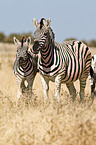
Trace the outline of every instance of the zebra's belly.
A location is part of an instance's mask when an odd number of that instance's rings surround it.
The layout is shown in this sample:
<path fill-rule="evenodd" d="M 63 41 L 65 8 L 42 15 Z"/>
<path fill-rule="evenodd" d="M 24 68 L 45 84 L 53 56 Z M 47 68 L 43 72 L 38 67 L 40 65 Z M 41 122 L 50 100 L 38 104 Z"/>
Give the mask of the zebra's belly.
<path fill-rule="evenodd" d="M 78 63 L 78 59 L 75 59 L 76 62 L 74 64 L 73 61 L 69 61 L 68 65 L 67 65 L 68 67 L 65 66 L 61 67 L 63 65 L 59 65 L 59 66 L 58 68 L 54 67 L 53 66 L 53 70 L 52 67 L 46 68 L 41 67 L 43 66 L 39 66 L 40 73 L 49 80 L 53 81 L 54 82 L 56 77 L 59 75 L 61 78 L 61 83 L 68 83 L 73 82 L 77 80 L 81 77 L 84 72 L 84 66 L 85 68 L 84 62 L 85 61 L 80 59 Z"/>
<path fill-rule="evenodd" d="M 69 83 L 70 83 L 74 82 L 80 78 L 75 78 L 72 80 L 71 78 L 71 80 L 67 78 L 68 79 L 63 79 L 63 76 L 61 76 L 61 84 L 66 83 L 64 84 Z M 50 81 L 55 82 L 56 75 L 55 77 L 53 76 L 43 75 L 41 74 L 45 79 Z M 57 76 L 58 76 L 58 75 L 57 74 Z"/>
<path fill-rule="evenodd" d="M 62 78 L 61 83 L 70 83 L 74 82 L 80 78 L 69 79 L 71 78 L 70 77 L 65 79 Z"/>
<path fill-rule="evenodd" d="M 50 81 L 55 82 L 55 79 L 58 75 L 61 76 L 61 83 L 68 83 L 73 82 L 77 80 L 81 77 L 82 73 L 82 71 L 80 72 L 79 70 L 77 74 L 75 71 L 75 73 L 70 75 L 70 73 L 68 72 L 66 73 L 65 71 L 61 71 L 61 72 L 55 74 L 54 72 L 54 74 L 43 72 L 45 71 L 40 71 L 40 74 L 46 79 Z"/>
<path fill-rule="evenodd" d="M 55 77 L 57 76 L 50 76 L 50 74 L 47 74 L 40 72 L 40 76 L 41 74 L 45 79 L 50 81 L 55 82 Z"/>
<path fill-rule="evenodd" d="M 63 76 L 62 76 L 61 80 L 63 81 L 61 82 L 68 83 L 73 82 L 77 80 L 81 77 L 82 73 L 78 73 L 80 74 L 74 74 L 76 75 L 71 74 L 70 76 L 70 74 L 66 74 L 66 77 L 65 75 Z"/>
<path fill-rule="evenodd" d="M 72 79 L 70 80 L 67 76 L 65 80 L 63 74 L 61 77 L 61 83 L 68 83 L 76 81 L 78 78 L 74 78 L 72 81 Z M 50 81 L 55 82 L 55 80 L 56 76 L 57 76 L 59 75 L 54 76 L 46 75 L 42 75 L 42 72 L 41 74 L 45 79 Z"/>

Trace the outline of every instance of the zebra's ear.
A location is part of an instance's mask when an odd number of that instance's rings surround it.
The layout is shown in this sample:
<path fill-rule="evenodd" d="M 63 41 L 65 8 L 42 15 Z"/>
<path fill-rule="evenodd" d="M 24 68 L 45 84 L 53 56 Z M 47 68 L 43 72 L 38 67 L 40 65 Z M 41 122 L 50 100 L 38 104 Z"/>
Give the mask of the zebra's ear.
<path fill-rule="evenodd" d="M 26 41 L 26 44 L 29 45 L 31 44 L 31 37 L 28 37 Z"/>
<path fill-rule="evenodd" d="M 50 22 L 51 22 L 49 18 L 47 20 L 43 20 L 43 23 L 46 28 L 50 27 Z"/>
<path fill-rule="evenodd" d="M 19 40 L 15 37 L 13 37 L 14 44 L 20 45 L 18 44 L 20 44 Z"/>
<path fill-rule="evenodd" d="M 37 18 L 33 18 L 33 23 L 36 28 L 39 28 L 40 26 L 39 22 L 35 19 Z"/>
<path fill-rule="evenodd" d="M 50 27 L 51 21 L 49 18 L 45 21 L 47 22 L 47 27 Z"/>

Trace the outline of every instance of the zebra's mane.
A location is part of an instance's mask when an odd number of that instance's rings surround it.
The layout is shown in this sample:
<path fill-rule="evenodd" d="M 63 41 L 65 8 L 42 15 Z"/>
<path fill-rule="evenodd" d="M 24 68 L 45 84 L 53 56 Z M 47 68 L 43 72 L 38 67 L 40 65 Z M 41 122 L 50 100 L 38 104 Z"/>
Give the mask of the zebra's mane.
<path fill-rule="evenodd" d="M 54 43 L 55 37 L 55 35 L 52 29 L 51 28 L 50 26 L 48 29 L 49 31 L 50 37 L 53 43 Z"/>
<path fill-rule="evenodd" d="M 26 42 L 26 39 L 24 35 L 23 35 L 21 39 L 21 47 L 23 47 L 23 43 Z"/>

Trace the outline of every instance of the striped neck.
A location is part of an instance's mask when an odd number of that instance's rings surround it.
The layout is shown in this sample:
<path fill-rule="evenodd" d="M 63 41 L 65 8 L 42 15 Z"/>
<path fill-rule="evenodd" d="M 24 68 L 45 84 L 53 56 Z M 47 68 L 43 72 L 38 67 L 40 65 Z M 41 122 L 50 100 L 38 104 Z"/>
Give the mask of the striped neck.
<path fill-rule="evenodd" d="M 42 64 L 42 66 L 47 67 L 51 67 L 53 65 L 54 61 L 54 51 L 55 45 L 52 43 L 48 44 L 45 48 L 44 46 L 40 52 L 41 54 L 41 59 L 40 64 Z"/>
<path fill-rule="evenodd" d="M 28 67 L 30 59 L 29 56 L 26 60 L 22 61 L 21 65 L 18 67 L 20 67 L 24 70 Z"/>

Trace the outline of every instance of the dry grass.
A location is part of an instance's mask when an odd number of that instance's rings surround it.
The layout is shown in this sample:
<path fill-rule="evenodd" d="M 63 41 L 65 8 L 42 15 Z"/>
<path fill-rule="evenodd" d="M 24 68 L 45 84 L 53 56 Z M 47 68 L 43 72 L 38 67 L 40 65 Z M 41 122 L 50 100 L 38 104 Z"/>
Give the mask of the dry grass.
<path fill-rule="evenodd" d="M 50 82 L 49 100 L 45 106 L 44 103 L 42 92 L 42 87 L 39 74 L 36 76 L 35 81 L 33 85 L 33 90 L 35 101 L 28 104 L 26 104 L 23 96 L 19 101 L 17 106 L 16 103 L 17 85 L 16 78 L 13 72 L 13 64 L 15 59 L 16 51 L 16 47 L 13 45 L 6 44 L 0 43 L 0 145 L 48 145 L 46 144 L 55 145 L 95 145 L 96 143 L 96 98 L 93 104 L 91 106 L 90 89 L 89 80 L 87 80 L 86 93 L 86 95 L 84 103 L 82 104 L 79 103 L 79 96 L 78 94 L 76 100 L 74 103 L 70 103 L 70 97 L 67 90 L 66 86 L 63 84 L 61 90 L 61 102 L 59 105 L 54 102 L 54 95 L 55 87 L 54 83 Z M 79 85 L 78 80 L 75 84 L 77 91 L 78 93 L 79 91 Z M 96 49 L 91 49 L 93 55 L 94 54 L 95 54 Z"/>

